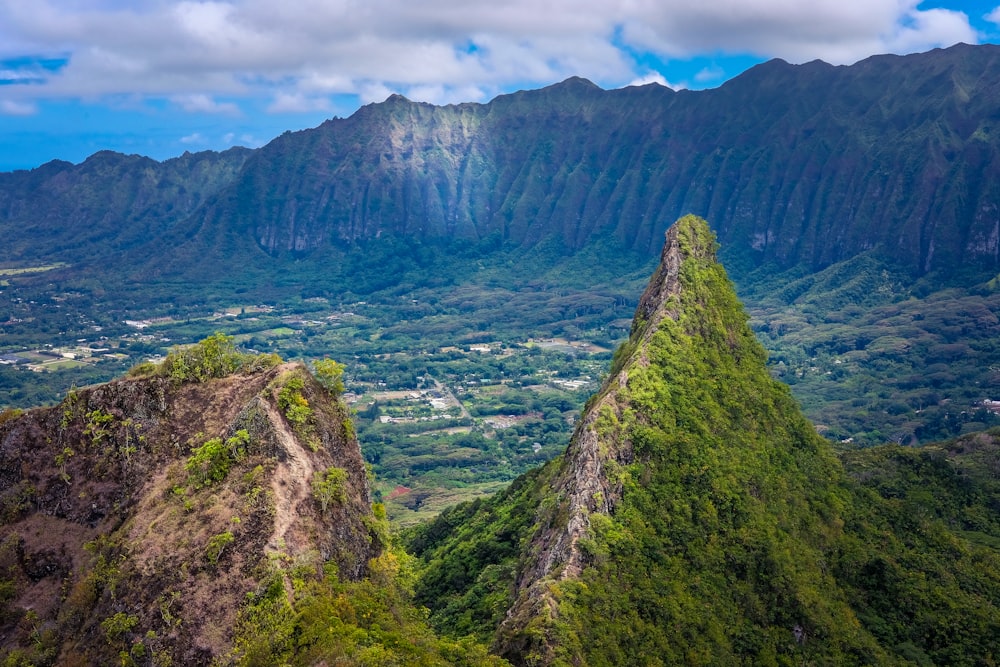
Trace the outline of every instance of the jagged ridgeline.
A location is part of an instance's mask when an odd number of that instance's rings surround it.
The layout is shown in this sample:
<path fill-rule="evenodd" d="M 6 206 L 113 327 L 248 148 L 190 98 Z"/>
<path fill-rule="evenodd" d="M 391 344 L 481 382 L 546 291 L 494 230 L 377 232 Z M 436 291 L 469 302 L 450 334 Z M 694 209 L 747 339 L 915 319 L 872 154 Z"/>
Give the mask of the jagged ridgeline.
<path fill-rule="evenodd" d="M 285 364 L 275 355 L 246 355 L 236 350 L 231 339 L 218 334 L 188 349 L 173 351 L 162 364 L 136 366 L 131 377 L 71 393 L 58 407 L 0 414 L 0 665 L 200 665 L 353 664 L 500 664 L 478 645 L 438 640 L 410 600 L 406 585 L 409 557 L 388 545 L 388 528 L 382 508 L 371 503 L 366 469 L 347 408 L 339 399 L 341 366 L 328 360 L 317 363 L 315 377 L 301 364 Z"/>
<path fill-rule="evenodd" d="M 790 664 L 989 664 L 1000 656 L 1000 566 L 996 484 L 986 487 L 928 451 L 926 460 L 880 449 L 852 455 L 853 478 L 801 414 L 786 387 L 769 377 L 763 352 L 716 256 L 716 241 L 704 220 L 688 215 L 669 229 L 660 265 L 639 304 L 629 341 L 619 349 L 604 388 L 589 401 L 565 455 L 521 478 L 491 500 L 459 506 L 410 536 L 411 549 L 427 563 L 416 590 L 440 630 L 456 635 L 475 634 L 516 665 Z M 922 486 L 920 469 L 934 472 L 936 496 Z"/>

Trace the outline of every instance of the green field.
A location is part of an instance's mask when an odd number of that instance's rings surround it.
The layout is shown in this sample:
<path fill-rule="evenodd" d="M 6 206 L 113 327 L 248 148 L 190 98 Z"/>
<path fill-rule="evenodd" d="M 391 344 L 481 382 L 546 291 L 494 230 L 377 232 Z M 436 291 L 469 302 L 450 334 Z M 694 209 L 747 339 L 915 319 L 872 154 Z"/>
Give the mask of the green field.
<path fill-rule="evenodd" d="M 31 267 L 9 268 L 0 268 L 0 276 L 13 276 L 29 274 L 40 273 L 68 266 L 66 263 L 55 263 L 51 264 Z"/>

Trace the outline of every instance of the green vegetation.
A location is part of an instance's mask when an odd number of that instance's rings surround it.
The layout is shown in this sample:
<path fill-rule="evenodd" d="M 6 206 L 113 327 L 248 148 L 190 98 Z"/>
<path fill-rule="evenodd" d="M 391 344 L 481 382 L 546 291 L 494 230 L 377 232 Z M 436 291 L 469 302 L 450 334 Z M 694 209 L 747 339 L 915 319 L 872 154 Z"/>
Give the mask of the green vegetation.
<path fill-rule="evenodd" d="M 249 362 L 250 356 L 237 351 L 233 338 L 218 332 L 189 347 L 172 351 L 164 360 L 157 371 L 177 382 L 204 382 L 210 379 L 225 377 L 237 372 Z"/>
<path fill-rule="evenodd" d="M 206 545 L 204 554 L 207 562 L 211 565 L 217 565 L 225 549 L 235 541 L 235 537 L 233 533 L 229 531 L 225 531 L 211 537 Z"/>
<path fill-rule="evenodd" d="M 441 632 L 456 636 L 472 635 L 488 644 L 512 603 L 512 587 L 527 544 L 536 529 L 535 512 L 546 500 L 546 491 L 562 459 L 557 459 L 518 478 L 504 490 L 494 496 L 457 505 L 442 512 L 435 520 L 410 529 L 406 535 L 406 547 L 423 561 L 416 587 L 416 601 L 432 610 L 431 621 Z"/>
<path fill-rule="evenodd" d="M 484 646 L 470 639 L 454 640 L 435 636 L 421 611 L 412 601 L 412 558 L 396 548 L 369 562 L 369 576 L 361 582 L 343 581 L 328 563 L 318 574 L 315 565 L 295 567 L 285 573 L 276 568 L 242 609 L 237 622 L 234 663 L 243 666 L 336 664 L 355 665 L 386 665 L 499 667 L 508 663 L 487 653 Z M 287 596 L 283 576 L 290 576 L 295 594 Z"/>
<path fill-rule="evenodd" d="M 134 615 L 119 612 L 101 622 L 101 628 L 104 632 L 109 643 L 118 644 L 122 637 L 124 635 L 133 629 L 138 623 L 138 617 Z"/>
<path fill-rule="evenodd" d="M 242 460 L 246 455 L 251 440 L 248 431 L 240 429 L 232 436 L 224 440 L 218 437 L 210 439 L 192 450 L 192 454 L 185 463 L 185 469 L 189 475 L 189 480 L 196 488 L 209 485 L 223 481 L 227 476 L 232 465 Z"/>
<path fill-rule="evenodd" d="M 278 405 L 286 418 L 297 430 L 305 428 L 313 414 L 308 402 L 302 393 L 304 386 L 304 380 L 298 376 L 294 376 L 287 379 L 278 394 Z"/>
<path fill-rule="evenodd" d="M 848 455 L 850 477 L 798 410 L 786 387 L 768 377 L 764 356 L 720 266 L 697 254 L 680 265 L 681 290 L 672 305 L 678 318 L 661 321 L 650 336 L 642 324 L 618 359 L 629 379 L 616 395 L 621 414 L 607 413 L 596 427 L 603 451 L 631 442 L 631 461 L 608 460 L 605 475 L 620 494 L 610 515 L 591 511 L 587 536 L 579 543 L 583 566 L 579 576 L 542 578 L 539 592 L 516 587 L 517 577 L 529 570 L 547 531 L 563 530 L 567 500 L 553 493 L 556 479 L 576 479 L 567 456 L 520 480 L 494 499 L 457 507 L 411 533 L 408 544 L 424 562 L 416 598 L 433 609 L 431 619 L 442 633 L 460 635 L 475 630 L 527 664 L 646 664 L 653 655 L 662 664 L 815 663 L 846 664 L 976 664 L 1000 653 L 1000 554 L 996 551 L 997 525 L 988 508 L 1000 500 L 995 477 L 989 471 L 998 450 L 974 439 L 948 449 L 966 470 L 961 478 L 937 453 L 880 448 Z M 710 248 L 713 242 L 703 226 L 681 221 L 680 247 Z M 979 461 L 957 456 L 961 448 L 979 451 Z M 546 596 L 533 606 L 530 595 Z"/>
<path fill-rule="evenodd" d="M 313 498 L 319 503 L 321 511 L 325 514 L 331 503 L 342 504 L 346 501 L 345 485 L 347 481 L 347 472 L 344 468 L 332 467 L 322 472 L 316 471 L 311 482 Z"/>
<path fill-rule="evenodd" d="M 320 359 L 313 363 L 314 375 L 319 383 L 334 397 L 339 397 L 344 391 L 343 375 L 344 375 L 345 366 L 329 358 Z"/>

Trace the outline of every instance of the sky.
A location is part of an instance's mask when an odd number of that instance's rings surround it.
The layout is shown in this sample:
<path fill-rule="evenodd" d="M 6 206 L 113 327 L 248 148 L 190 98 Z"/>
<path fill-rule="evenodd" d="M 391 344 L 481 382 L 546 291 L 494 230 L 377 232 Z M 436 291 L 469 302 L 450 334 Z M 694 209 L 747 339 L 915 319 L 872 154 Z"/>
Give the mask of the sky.
<path fill-rule="evenodd" d="M 844 65 L 881 53 L 907 54 L 955 44 L 1000 43 L 1000 0 L 537 0 L 73 0 L 0 0 L 0 171 L 33 168 L 55 158 L 78 163 L 102 149 L 166 159 L 191 151 L 260 146 L 284 131 L 314 127 L 330 117 L 347 117 L 364 104 L 381 101 L 393 93 L 430 103 L 485 102 L 500 94 L 548 85 L 575 75 L 584 77 L 607 89 L 652 82 L 676 88 L 714 88 L 758 63 L 777 57 L 796 64 L 818 59 Z"/>

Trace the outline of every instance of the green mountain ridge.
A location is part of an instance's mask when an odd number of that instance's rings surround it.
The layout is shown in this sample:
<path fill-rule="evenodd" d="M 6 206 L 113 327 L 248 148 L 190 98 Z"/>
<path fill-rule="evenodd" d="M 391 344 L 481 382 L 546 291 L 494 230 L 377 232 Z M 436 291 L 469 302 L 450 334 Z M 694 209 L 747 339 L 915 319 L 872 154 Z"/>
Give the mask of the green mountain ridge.
<path fill-rule="evenodd" d="M 690 211 L 712 220 L 729 259 L 753 266 L 771 262 L 785 269 L 801 265 L 815 271 L 873 248 L 914 276 L 963 264 L 993 270 L 998 262 L 996 223 L 989 214 L 1000 200 L 990 175 L 998 169 L 993 99 L 998 95 L 997 48 L 960 46 L 907 57 L 873 57 L 851 68 L 816 63 L 796 67 L 776 60 L 755 68 L 715 90 L 675 92 L 657 85 L 606 91 L 577 78 L 544 89 L 501 96 L 489 103 L 436 107 L 396 97 L 308 131 L 283 135 L 254 155 L 236 183 L 188 221 L 194 244 L 204 246 L 218 229 L 235 230 L 270 255 L 299 255 L 375 237 L 489 240 L 526 249 L 552 236 L 573 250 L 607 237 L 652 256 L 658 249 L 660 235 L 673 220 Z"/>
<path fill-rule="evenodd" d="M 798 410 L 787 389 L 768 375 L 763 352 L 715 254 L 715 241 L 703 220 L 687 216 L 670 229 L 660 267 L 641 300 L 630 340 L 618 351 L 609 379 L 585 410 L 566 453 L 490 500 L 454 508 L 412 535 L 409 544 L 425 564 L 416 599 L 432 608 L 432 620 L 444 633 L 475 633 L 516 665 L 719 664 L 988 664 L 1000 652 L 1000 558 L 994 514 L 999 498 L 990 473 L 969 477 L 932 453 L 880 448 L 851 454 L 846 469 Z M 996 436 L 982 435 L 966 444 L 995 466 Z M 922 476 L 933 470 L 934 485 L 923 486 Z"/>
<path fill-rule="evenodd" d="M 157 246 L 179 275 L 198 269 L 198 257 L 302 257 L 375 238 L 491 240 L 525 249 L 551 237 L 576 250 L 595 240 L 615 238 L 625 246 L 652 255 L 666 226 L 690 211 L 709 218 L 738 270 L 771 262 L 785 269 L 801 265 L 816 270 L 874 248 L 914 277 L 964 264 L 994 271 L 1000 258 L 995 216 L 1000 197 L 991 175 L 998 171 L 995 102 L 1000 84 L 1000 47 L 959 45 L 912 56 L 877 56 L 843 68 L 816 62 L 795 66 L 775 60 L 756 67 L 714 90 L 677 92 L 655 85 L 606 91 L 576 78 L 544 89 L 501 96 L 489 103 L 437 107 L 396 96 L 310 130 L 283 134 L 261 149 L 189 156 L 161 163 L 102 153 L 77 166 L 61 163 L 0 175 L 0 216 L 5 234 L 16 240 L 37 233 L 37 197 L 55 216 L 95 227 L 109 248 L 92 247 L 96 239 L 83 237 L 76 245 L 32 248 L 29 259 L 68 261 L 100 257 L 131 243 L 139 224 L 149 244 L 128 261 L 134 264 Z M 115 161 L 160 183 L 161 191 L 150 195 L 142 182 L 117 176 Z M 54 196 L 66 180 L 87 184 L 71 198 Z M 80 207 L 89 198 L 118 204 L 113 217 L 104 206 Z M 154 202 L 165 194 L 176 200 L 171 211 Z M 0 261 L 23 258 L 11 249 Z"/>

